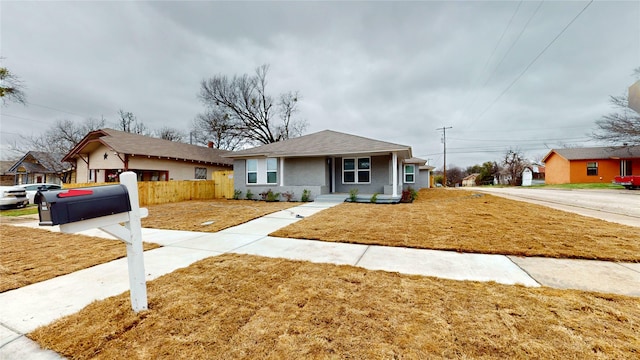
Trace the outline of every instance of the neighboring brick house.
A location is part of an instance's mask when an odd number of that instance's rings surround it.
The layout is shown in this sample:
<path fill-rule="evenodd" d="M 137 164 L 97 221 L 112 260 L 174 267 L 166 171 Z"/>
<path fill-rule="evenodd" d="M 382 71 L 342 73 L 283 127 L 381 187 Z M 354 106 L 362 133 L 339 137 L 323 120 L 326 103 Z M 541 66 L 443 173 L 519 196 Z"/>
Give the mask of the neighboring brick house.
<path fill-rule="evenodd" d="M 620 147 L 600 147 L 580 148 L 552 149 L 542 160 L 545 164 L 545 184 L 584 183 L 611 183 L 616 175 L 640 175 L 640 146 L 622 146 Z"/>
<path fill-rule="evenodd" d="M 156 138 L 110 129 L 101 129 L 91 132 L 85 136 L 62 160 L 75 164 L 75 183 L 106 182 L 117 181 L 119 172 L 130 171 L 137 173 L 139 181 L 191 180 L 195 179 L 212 180 L 212 171 L 227 170 L 232 170 L 232 160 L 223 157 L 228 151 L 193 145 Z"/>

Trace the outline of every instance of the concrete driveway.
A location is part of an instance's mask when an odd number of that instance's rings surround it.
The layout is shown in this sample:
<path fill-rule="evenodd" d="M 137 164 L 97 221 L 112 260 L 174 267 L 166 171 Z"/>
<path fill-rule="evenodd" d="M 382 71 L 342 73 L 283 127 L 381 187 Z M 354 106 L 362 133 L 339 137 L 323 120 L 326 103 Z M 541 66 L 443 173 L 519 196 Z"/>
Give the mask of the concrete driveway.
<path fill-rule="evenodd" d="M 635 190 L 595 190 L 559 189 L 516 187 L 505 188 L 491 187 L 471 187 L 464 190 L 480 191 L 516 200 L 529 202 L 604 220 L 631 226 L 640 227 L 640 191 Z"/>

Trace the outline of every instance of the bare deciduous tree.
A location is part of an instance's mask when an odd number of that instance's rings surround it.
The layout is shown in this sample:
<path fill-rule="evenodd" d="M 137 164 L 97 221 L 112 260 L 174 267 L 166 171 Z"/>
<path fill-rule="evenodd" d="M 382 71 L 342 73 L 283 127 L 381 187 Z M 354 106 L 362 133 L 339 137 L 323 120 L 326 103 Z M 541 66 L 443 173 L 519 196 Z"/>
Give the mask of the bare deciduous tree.
<path fill-rule="evenodd" d="M 504 156 L 502 162 L 503 168 L 503 172 L 507 177 L 510 185 L 514 186 L 520 184 L 521 182 L 522 173 L 529 164 L 525 159 L 521 151 L 517 149 L 509 149 Z"/>
<path fill-rule="evenodd" d="M 610 102 L 617 111 L 606 115 L 596 122 L 598 129 L 592 134 L 592 138 L 610 143 L 616 145 L 626 144 L 631 145 L 640 145 L 640 114 L 629 107 L 628 94 L 617 96 L 610 96 Z M 640 79 L 640 68 L 634 69 L 634 74 L 637 79 Z"/>
<path fill-rule="evenodd" d="M 90 132 L 105 127 L 105 119 L 88 118 L 83 123 L 77 123 L 69 119 L 58 120 L 48 129 L 43 133 L 37 136 L 21 136 L 23 146 L 20 147 L 22 151 L 39 151 L 65 155 Z"/>
<path fill-rule="evenodd" d="M 464 171 L 462 168 L 455 166 L 450 167 L 452 168 L 447 168 L 447 182 L 446 186 L 449 187 L 454 187 L 461 184 L 462 181 L 465 176 Z"/>
<path fill-rule="evenodd" d="M 117 124 L 117 129 L 126 132 L 133 133 L 141 135 L 150 136 L 152 135 L 150 130 L 141 122 L 140 122 L 132 112 L 127 112 L 120 109 L 118 113 L 119 118 Z"/>
<path fill-rule="evenodd" d="M 202 114 L 198 114 L 194 120 L 192 133 L 196 143 L 204 145 L 211 141 L 214 148 L 233 151 L 239 149 L 245 142 L 244 138 L 234 127 L 230 120 L 228 114 L 223 112 L 217 108 L 213 108 Z"/>
<path fill-rule="evenodd" d="M 161 139 L 177 142 L 183 142 L 185 138 L 185 137 L 184 133 L 177 129 L 169 127 L 164 127 L 157 131 L 157 137 Z"/>
<path fill-rule="evenodd" d="M 216 135 L 232 137 L 230 144 L 238 144 L 237 141 L 255 144 L 267 144 L 301 135 L 306 127 L 306 121 L 292 118 L 298 109 L 299 94 L 295 92 L 282 93 L 276 103 L 267 92 L 267 81 L 268 65 L 263 65 L 257 68 L 253 77 L 246 74 L 229 78 L 223 75 L 218 75 L 201 82 L 201 90 L 199 96 L 209 111 L 199 118 L 211 126 L 206 132 Z M 227 145 L 222 141 L 217 140 L 220 145 Z M 275 120 L 279 114 L 280 121 Z"/>
<path fill-rule="evenodd" d="M 11 72 L 5 67 L 0 67 L 0 97 L 4 106 L 9 101 L 24 104 L 26 103 L 26 99 L 23 90 L 22 90 L 24 86 L 22 82 L 16 75 Z"/>
<path fill-rule="evenodd" d="M 21 145 L 14 146 L 24 153 L 31 151 L 36 151 L 48 153 L 51 159 L 49 166 L 53 166 L 55 170 L 60 170 L 65 166 L 58 162 L 90 132 L 105 127 L 105 119 L 88 118 L 83 123 L 77 123 L 67 119 L 57 121 L 48 129 L 40 135 L 27 137 L 21 136 Z M 61 178 L 63 182 L 67 183 L 70 179 L 65 177 L 71 174 L 66 171 Z"/>

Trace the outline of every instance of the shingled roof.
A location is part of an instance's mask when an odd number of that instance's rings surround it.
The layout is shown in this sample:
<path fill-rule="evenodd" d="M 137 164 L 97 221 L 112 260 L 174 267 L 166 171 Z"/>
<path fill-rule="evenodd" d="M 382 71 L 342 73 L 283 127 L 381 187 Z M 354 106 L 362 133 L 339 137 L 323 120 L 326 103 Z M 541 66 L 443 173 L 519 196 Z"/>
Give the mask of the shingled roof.
<path fill-rule="evenodd" d="M 387 154 L 391 152 L 398 152 L 403 158 L 411 158 L 411 147 L 404 145 L 386 142 L 329 130 L 325 130 L 319 132 L 306 135 L 231 153 L 224 155 L 225 157 L 234 158 L 253 157 L 257 156 L 272 157 L 297 157 L 368 154 L 372 155 L 379 154 Z"/>
<path fill-rule="evenodd" d="M 54 174 L 62 172 L 70 169 L 69 165 L 62 162 L 62 155 L 47 152 L 33 151 L 28 151 L 22 158 L 17 161 L 8 169 L 7 173 L 16 173 L 20 167 L 24 168 L 27 173 L 33 173 Z"/>
<path fill-rule="evenodd" d="M 104 145 L 118 153 L 136 156 L 143 156 L 188 161 L 196 161 L 204 163 L 227 165 L 232 165 L 232 160 L 222 157 L 230 152 L 228 151 L 216 149 L 177 142 L 156 138 L 106 128 L 91 132 L 82 139 L 63 159 L 63 161 L 70 161 L 78 155 L 90 152 L 92 145 L 98 143 Z"/>
<path fill-rule="evenodd" d="M 619 147 L 601 147 L 579 148 L 552 149 L 542 160 L 544 163 L 551 154 L 555 153 L 568 160 L 589 160 L 610 159 L 623 158 L 621 159 L 634 158 L 640 158 L 640 146 L 623 146 Z"/>

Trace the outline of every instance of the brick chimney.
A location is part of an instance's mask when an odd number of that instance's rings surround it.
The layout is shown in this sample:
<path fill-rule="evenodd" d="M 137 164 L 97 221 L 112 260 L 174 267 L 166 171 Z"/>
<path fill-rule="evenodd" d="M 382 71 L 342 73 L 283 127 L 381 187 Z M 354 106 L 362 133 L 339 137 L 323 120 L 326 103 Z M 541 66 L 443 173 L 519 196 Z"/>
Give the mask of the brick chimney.
<path fill-rule="evenodd" d="M 209 149 L 210 148 L 213 148 L 214 143 L 211 141 L 209 141 L 207 145 Z"/>

